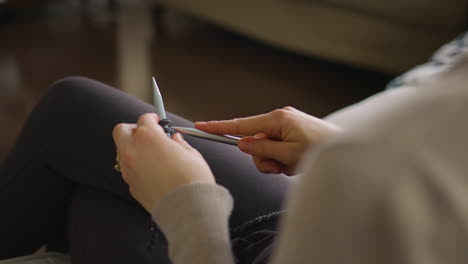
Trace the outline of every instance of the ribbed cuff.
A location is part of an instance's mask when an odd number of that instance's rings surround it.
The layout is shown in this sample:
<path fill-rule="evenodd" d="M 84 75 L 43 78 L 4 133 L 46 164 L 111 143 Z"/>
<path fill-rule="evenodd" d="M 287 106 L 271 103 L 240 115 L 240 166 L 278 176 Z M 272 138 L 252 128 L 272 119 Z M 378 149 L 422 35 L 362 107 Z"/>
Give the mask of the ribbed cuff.
<path fill-rule="evenodd" d="M 169 249 L 171 260 L 175 263 L 183 263 L 187 261 L 191 263 L 228 263 L 233 260 L 231 250 L 228 225 L 228 219 L 233 207 L 233 200 L 228 190 L 219 185 L 204 183 L 191 183 L 193 184 L 184 185 L 164 196 L 154 209 L 152 213 L 153 218 L 164 233 L 169 243 Z"/>

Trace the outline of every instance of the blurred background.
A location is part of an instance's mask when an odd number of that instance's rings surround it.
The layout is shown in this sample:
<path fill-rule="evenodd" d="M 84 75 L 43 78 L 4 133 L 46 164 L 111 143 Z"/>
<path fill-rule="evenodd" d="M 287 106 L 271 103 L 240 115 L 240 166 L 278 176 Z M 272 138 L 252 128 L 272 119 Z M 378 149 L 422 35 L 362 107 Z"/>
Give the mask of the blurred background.
<path fill-rule="evenodd" d="M 12 145 L 27 115 L 53 82 L 67 76 L 76 75 L 87 76 L 127 92 L 146 101 L 150 101 L 151 76 L 156 76 L 164 98 L 167 110 L 193 120 L 223 119 L 258 114 L 289 105 L 316 116 L 322 117 L 336 110 L 359 101 L 384 89 L 386 83 L 400 73 L 422 62 L 440 45 L 466 28 L 466 0 L 397 0 L 393 1 L 331 0 L 146 0 L 0 0 L 0 161 Z"/>

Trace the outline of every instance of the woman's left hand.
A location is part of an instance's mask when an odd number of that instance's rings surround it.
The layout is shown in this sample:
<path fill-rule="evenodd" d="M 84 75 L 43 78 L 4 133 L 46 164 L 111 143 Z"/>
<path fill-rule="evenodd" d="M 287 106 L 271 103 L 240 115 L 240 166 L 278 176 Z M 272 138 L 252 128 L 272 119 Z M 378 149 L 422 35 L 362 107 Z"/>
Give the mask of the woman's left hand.
<path fill-rule="evenodd" d="M 205 182 L 215 184 L 215 179 L 208 165 L 200 153 L 189 145 L 182 137 L 180 133 L 176 133 L 172 138 L 168 138 L 161 126 L 158 123 L 160 118 L 155 114 L 143 114 L 138 120 L 137 124 L 118 124 L 113 130 L 113 136 L 119 155 L 119 160 L 120 168 L 123 178 L 129 185 L 129 190 L 133 197 L 150 213 L 162 197 L 173 190 L 182 185 L 189 184 L 195 182 Z"/>

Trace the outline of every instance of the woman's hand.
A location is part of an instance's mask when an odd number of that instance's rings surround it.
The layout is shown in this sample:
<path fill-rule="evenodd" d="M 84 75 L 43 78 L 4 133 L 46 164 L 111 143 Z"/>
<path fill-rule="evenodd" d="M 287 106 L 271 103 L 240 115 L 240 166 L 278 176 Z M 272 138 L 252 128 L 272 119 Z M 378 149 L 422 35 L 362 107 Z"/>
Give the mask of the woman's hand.
<path fill-rule="evenodd" d="M 150 212 L 162 197 L 179 186 L 195 182 L 200 182 L 215 183 L 214 177 L 209 167 L 199 152 L 193 148 L 182 138 L 181 134 L 177 133 L 170 139 L 164 132 L 161 126 L 158 123 L 160 118 L 155 114 L 144 114 L 139 119 L 137 124 L 118 124 L 113 131 L 113 137 L 119 154 L 120 164 L 120 168 L 124 179 L 129 185 L 130 192 L 133 196 L 146 210 Z"/>
<path fill-rule="evenodd" d="M 284 173 L 288 175 L 292 175 L 298 163 L 306 149 L 311 146 L 316 145 L 323 141 L 324 139 L 341 131 L 339 127 L 304 113 L 291 107 L 286 107 L 266 114 L 250 117 L 222 121 L 200 122 L 195 123 L 195 127 L 208 133 L 237 135 L 243 137 L 238 144 L 239 148 L 244 152 L 252 155 L 254 161 L 257 167 L 261 172 L 268 173 Z"/>

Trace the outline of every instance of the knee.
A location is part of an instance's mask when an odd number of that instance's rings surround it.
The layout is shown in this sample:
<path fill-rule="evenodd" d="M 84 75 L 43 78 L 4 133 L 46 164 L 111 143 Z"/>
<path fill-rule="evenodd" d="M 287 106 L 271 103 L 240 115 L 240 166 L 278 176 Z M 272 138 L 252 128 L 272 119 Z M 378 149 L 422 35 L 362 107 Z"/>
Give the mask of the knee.
<path fill-rule="evenodd" d="M 111 94 L 116 91 L 116 89 L 100 82 L 85 77 L 73 76 L 71 77 L 67 77 L 57 81 L 51 85 L 48 89 L 44 99 L 47 101 L 51 101 L 62 104 L 65 102 L 72 104 L 76 103 L 80 104 L 84 103 L 89 105 L 93 100 L 98 101 L 108 97 Z"/>
<path fill-rule="evenodd" d="M 84 91 L 88 89 L 90 83 L 94 82 L 94 81 L 85 77 L 75 76 L 70 76 L 72 77 L 67 77 L 59 80 L 53 83 L 47 90 L 46 97 L 59 98 L 69 97 L 73 97 L 78 94 L 82 94 Z"/>

